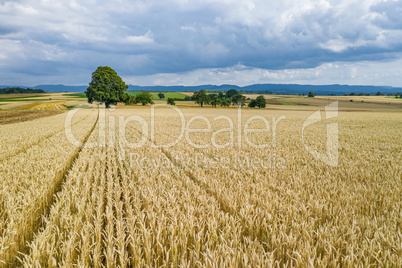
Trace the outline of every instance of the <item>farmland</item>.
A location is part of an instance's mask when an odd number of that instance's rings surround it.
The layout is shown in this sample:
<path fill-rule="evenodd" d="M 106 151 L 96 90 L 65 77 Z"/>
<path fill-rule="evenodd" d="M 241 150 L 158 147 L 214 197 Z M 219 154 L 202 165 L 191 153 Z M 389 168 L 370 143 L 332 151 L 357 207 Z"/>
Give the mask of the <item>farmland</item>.
<path fill-rule="evenodd" d="M 62 112 L 53 110 L 48 110 L 46 111 L 39 111 L 41 112 L 33 111 L 5 111 L 0 113 L 0 125 L 9 124 L 13 123 L 20 122 L 28 121 L 44 117 L 55 115 Z"/>
<path fill-rule="evenodd" d="M 362 108 L 348 99 L 305 98 L 273 96 L 279 100 L 265 109 L 200 108 L 190 103 L 173 107 L 159 106 L 119 106 L 109 109 L 92 104 L 84 109 L 66 110 L 31 118 L 28 112 L 8 111 L 1 113 L 16 113 L 15 118 L 27 116 L 26 120 L 19 119 L 0 125 L 0 265 L 7 267 L 75 267 L 146 267 L 174 266 L 197 267 L 287 267 L 386 266 L 395 267 L 402 264 L 402 153 L 402 116 L 401 101 L 390 104 L 372 99 L 364 100 Z M 329 126 L 337 126 L 336 164 L 314 154 L 328 150 Z M 35 102 L 31 108 L 42 107 L 46 110 L 57 109 L 47 104 L 78 104 L 76 96 L 52 95 L 53 101 Z M 307 127 L 305 123 L 318 108 L 322 118 Z M 331 114 L 327 105 L 337 100 L 339 104 L 339 112 Z"/>
<path fill-rule="evenodd" d="M 185 94 L 178 92 L 164 92 L 162 93 L 166 96 L 162 99 L 166 100 L 168 98 L 172 98 L 181 100 L 185 100 L 183 99 L 187 96 Z M 158 93 L 160 92 L 151 92 L 153 101 L 154 100 L 159 100 Z M 137 95 L 141 93 L 140 91 L 128 91 L 128 95 L 129 94 L 134 96 Z"/>

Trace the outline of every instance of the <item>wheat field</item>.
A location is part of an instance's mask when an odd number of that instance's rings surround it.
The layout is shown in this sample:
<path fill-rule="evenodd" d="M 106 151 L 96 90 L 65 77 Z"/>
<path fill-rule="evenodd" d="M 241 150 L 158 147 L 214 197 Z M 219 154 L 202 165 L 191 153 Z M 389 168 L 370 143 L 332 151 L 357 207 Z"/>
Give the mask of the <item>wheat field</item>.
<path fill-rule="evenodd" d="M 108 109 L 98 108 L 76 110 L 71 122 L 71 132 L 80 144 L 74 144 L 66 133 L 66 119 L 72 111 L 44 118 L 1 126 L 0 133 L 0 265 L 6 267 L 322 267 L 380 266 L 397 267 L 402 265 L 402 114 L 398 112 L 339 112 L 339 116 L 316 122 L 305 129 L 303 124 L 315 111 L 300 111 L 270 110 L 154 107 L 144 107 Z M 329 124 L 337 124 L 337 164 L 329 164 L 312 153 L 326 151 Z M 327 116 L 322 108 L 321 119 Z"/>

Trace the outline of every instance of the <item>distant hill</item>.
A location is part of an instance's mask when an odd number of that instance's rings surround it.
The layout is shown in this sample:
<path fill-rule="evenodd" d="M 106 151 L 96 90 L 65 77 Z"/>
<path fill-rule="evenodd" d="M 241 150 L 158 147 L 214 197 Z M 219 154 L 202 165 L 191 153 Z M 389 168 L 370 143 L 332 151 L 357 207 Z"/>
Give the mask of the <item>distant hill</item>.
<path fill-rule="evenodd" d="M 67 86 L 59 84 L 60 85 L 40 85 L 33 87 L 35 88 L 39 88 L 44 90 L 49 93 L 54 92 L 84 92 L 89 87 L 87 86 Z"/>
<path fill-rule="evenodd" d="M 207 90 L 226 91 L 230 89 L 235 89 L 239 91 L 259 93 L 268 92 L 266 93 L 281 94 L 308 94 L 309 91 L 312 91 L 318 95 L 342 95 L 346 93 L 367 93 L 374 94 L 379 91 L 385 94 L 392 93 L 402 92 L 402 88 L 386 86 L 364 86 L 336 85 L 310 85 L 288 84 L 256 84 L 242 87 L 235 85 L 223 84 L 225 85 L 210 85 L 188 86 L 136 86 L 130 85 L 129 90 L 139 91 L 143 90 L 150 91 L 174 91 L 179 92 L 194 91 L 198 91 L 201 89 Z"/>
<path fill-rule="evenodd" d="M 357 94 L 362 93 L 367 93 L 374 94 L 379 91 L 385 94 L 392 93 L 402 92 L 402 87 L 378 86 L 367 86 L 359 85 L 355 86 L 347 85 L 311 85 L 289 84 L 256 84 L 242 87 L 235 85 L 223 84 L 225 85 L 210 85 L 188 86 L 143 86 L 129 85 L 129 91 L 154 91 L 177 92 L 188 92 L 197 91 L 201 89 L 207 90 L 226 91 L 230 89 L 235 89 L 239 91 L 258 93 L 264 93 L 262 92 L 277 94 L 308 94 L 309 91 L 313 91 L 316 95 L 342 95 L 346 93 L 350 94 L 353 92 Z M 54 85 L 39 85 L 32 88 L 35 89 L 42 89 L 45 91 L 50 93 L 55 92 L 83 92 L 87 89 L 88 85 L 76 86 Z M 9 86 L 0 86 L 0 88 L 5 87 L 11 87 Z"/>

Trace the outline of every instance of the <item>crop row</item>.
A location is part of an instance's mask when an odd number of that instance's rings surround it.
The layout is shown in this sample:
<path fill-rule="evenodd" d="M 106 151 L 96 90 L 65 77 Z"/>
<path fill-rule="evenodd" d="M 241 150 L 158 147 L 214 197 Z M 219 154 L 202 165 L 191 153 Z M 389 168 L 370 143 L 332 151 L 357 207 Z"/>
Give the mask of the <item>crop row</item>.
<path fill-rule="evenodd" d="M 173 110 L 158 113 L 153 127 L 148 109 L 122 110 L 116 109 L 103 115 L 71 169 L 44 222 L 43 226 L 21 259 L 24 267 L 41 266 L 129 267 L 160 266 L 212 267 L 241 266 L 311 266 L 399 265 L 401 253 L 401 218 L 402 196 L 401 146 L 396 143 L 401 139 L 399 114 L 375 115 L 367 113 L 355 114 L 340 114 L 339 118 L 316 124 L 305 131 L 306 138 L 302 141 L 301 132 L 303 122 L 311 113 L 262 111 L 257 114 L 271 122 L 269 131 L 246 133 L 245 123 L 254 112 L 245 111 L 238 125 L 239 114 L 233 109 L 225 111 L 218 116 L 227 116 L 228 120 L 217 119 L 215 110 L 203 109 L 202 117 L 211 122 L 211 131 L 187 132 L 179 142 L 168 148 L 155 148 L 152 138 L 159 144 L 169 144 L 178 138 L 182 124 Z M 327 122 L 339 124 L 339 161 L 335 167 L 313 157 L 309 150 L 325 151 Z M 189 128 L 209 129 L 205 119 L 190 120 L 199 114 L 197 109 L 188 109 L 183 112 Z M 262 128 L 268 126 L 261 120 L 255 120 L 249 128 Z M 133 113 L 135 121 L 125 125 L 123 136 L 121 125 Z M 230 121 L 234 122 L 233 138 L 230 131 L 218 131 L 230 127 Z M 138 119 L 140 115 L 152 129 L 144 132 L 144 121 Z M 216 144 L 234 144 L 223 148 L 215 148 Z M 200 149 L 193 144 L 210 145 Z M 254 145 L 269 144 L 265 149 Z M 282 115 L 287 116 L 281 122 L 277 121 Z M 19 190 L 10 194 L 18 197 Z M 50 162 L 49 167 L 60 164 Z"/>
<path fill-rule="evenodd" d="M 38 138 L 38 143 L 33 145 L 11 157 L 0 161 L 0 263 L 12 264 L 16 261 L 17 252 L 25 250 L 26 242 L 32 239 L 35 232 L 39 229 L 42 224 L 42 216 L 46 214 L 53 199 L 54 193 L 58 191 L 63 180 L 66 172 L 72 164 L 79 149 L 70 142 L 63 131 L 61 131 L 45 139 Z M 75 135 L 78 140 L 83 141 L 88 135 L 93 127 L 97 117 L 96 109 L 88 112 L 81 113 L 77 118 L 77 122 L 73 127 Z M 24 125 L 18 124 L 21 132 L 31 131 L 31 123 L 27 123 L 27 127 L 25 130 Z M 55 125 L 62 119 L 57 116 L 53 118 Z M 53 129 L 51 123 L 46 127 Z"/>
<path fill-rule="evenodd" d="M 230 214 L 238 217 L 247 234 L 254 240 L 259 241 L 267 252 L 272 252 L 276 261 L 283 265 L 290 259 L 297 260 L 298 265 L 309 263 L 319 266 L 333 265 L 337 264 L 350 265 L 361 263 L 365 265 L 398 264 L 400 260 L 401 246 L 400 228 L 401 224 L 401 202 L 402 190 L 401 183 L 402 172 L 400 164 L 402 147 L 397 142 L 401 139 L 399 115 L 375 116 L 347 115 L 338 119 L 339 129 L 339 162 L 336 167 L 332 167 L 312 157 L 306 149 L 301 139 L 301 131 L 303 120 L 307 119 L 308 113 L 293 113 L 277 128 L 275 146 L 272 146 L 274 140 L 271 133 L 253 133 L 248 137 L 252 144 L 267 143 L 271 145 L 267 148 L 260 149 L 245 142 L 245 132 L 240 150 L 236 146 L 219 149 L 211 147 L 203 149 L 191 147 L 187 141 L 181 142 L 163 152 L 200 186 L 221 202 L 223 207 L 227 207 Z M 314 150 L 325 150 L 326 134 L 326 121 L 313 127 L 307 132 L 308 138 L 305 142 Z M 159 115 L 160 124 L 155 130 L 162 145 L 175 139 L 174 131 L 167 131 L 163 129 L 178 129 L 178 125 L 167 116 Z M 207 145 L 212 134 L 201 132 L 191 135 L 190 140 Z M 197 120 L 190 126 L 194 129 L 203 129 L 208 128 L 203 120 Z M 206 112 L 202 114 L 212 123 L 216 114 Z M 230 135 L 223 133 L 221 144 L 230 143 Z M 265 126 L 259 122 L 255 122 L 254 128 L 261 128 Z M 273 115 L 266 111 L 265 117 L 269 118 Z M 231 118 L 235 121 L 236 114 L 231 113 Z"/>
<path fill-rule="evenodd" d="M 62 265 L 99 266 L 103 264 L 109 267 L 180 265 L 190 267 L 207 265 L 211 266 L 258 265 L 263 266 L 272 262 L 271 255 L 264 252 L 262 245 L 247 236 L 237 218 L 223 211 L 218 201 L 195 183 L 179 168 L 173 165 L 161 166 L 156 169 L 133 168 L 127 159 L 120 162 L 117 147 L 113 148 L 107 146 L 93 150 L 83 150 L 68 177 L 67 182 L 52 209 L 44 231 L 39 234 L 31 246 L 30 254 L 26 256 L 24 264 L 27 268 L 38 263 L 42 265 Z M 130 153 L 135 153 L 145 157 L 159 158 L 165 155 L 159 150 L 149 150 L 149 143 L 141 149 L 128 149 Z M 138 139 L 140 134 L 132 128 L 127 134 L 128 139 Z"/>
<path fill-rule="evenodd" d="M 59 115 L 41 118 L 34 120 L 24 122 L 5 125 L 0 127 L 0 149 L 2 153 L 0 156 L 0 161 L 13 156 L 46 139 L 58 133 L 63 132 L 66 126 L 65 122 L 66 114 L 64 113 Z M 73 125 L 82 120 L 89 114 L 94 112 L 90 110 L 83 110 L 79 112 L 79 116 L 73 117 L 72 124 Z"/>

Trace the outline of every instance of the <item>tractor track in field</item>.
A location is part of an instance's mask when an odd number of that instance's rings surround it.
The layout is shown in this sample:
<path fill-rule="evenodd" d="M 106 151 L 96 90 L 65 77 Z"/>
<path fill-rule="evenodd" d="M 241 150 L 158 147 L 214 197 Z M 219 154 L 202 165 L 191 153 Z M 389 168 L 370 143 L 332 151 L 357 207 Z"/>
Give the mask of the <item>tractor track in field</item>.
<path fill-rule="evenodd" d="M 5 267 L 14 267 L 18 266 L 18 262 L 19 256 L 26 254 L 30 251 L 28 246 L 33 240 L 38 232 L 43 228 L 45 228 L 45 222 L 43 219 L 48 216 L 51 208 L 56 201 L 57 195 L 62 189 L 62 187 L 76 160 L 79 156 L 84 147 L 95 128 L 98 123 L 99 115 L 99 109 L 98 111 L 98 116 L 94 124 L 88 133 L 84 138 L 80 147 L 79 146 L 76 150 L 68 160 L 66 160 L 67 163 L 65 167 L 57 173 L 54 179 L 54 184 L 49 193 L 44 194 L 46 200 L 38 200 L 37 202 L 41 203 L 45 203 L 42 209 L 38 210 L 36 214 L 32 216 L 34 229 L 25 228 L 25 234 L 20 234 L 20 242 L 17 246 L 15 251 L 7 255 L 11 256 L 15 256 L 13 258 L 5 261 Z"/>
<path fill-rule="evenodd" d="M 169 152 L 164 149 L 160 149 L 163 154 L 176 166 L 180 169 L 183 170 L 187 177 L 191 179 L 198 186 L 205 191 L 205 193 L 212 197 L 217 201 L 219 205 L 219 209 L 223 212 L 228 214 L 234 217 L 242 220 L 241 222 L 242 228 L 243 226 L 242 236 L 254 241 L 255 240 L 259 242 L 265 251 L 265 242 L 258 237 L 253 238 L 250 234 L 250 229 L 243 224 L 245 220 L 243 216 L 234 208 L 221 196 L 209 186 L 205 183 L 199 179 L 189 170 L 184 167 L 173 158 Z"/>
<path fill-rule="evenodd" d="M 243 216 L 234 208 L 226 201 L 215 191 L 205 183 L 199 179 L 189 170 L 184 167 L 178 162 L 172 156 L 168 151 L 162 148 L 158 148 L 159 151 L 169 159 L 169 161 L 185 173 L 187 177 L 202 189 L 205 193 L 213 198 L 218 202 L 218 206 L 221 211 L 235 218 L 242 219 L 241 224 L 243 228 L 242 232 L 242 236 L 252 241 L 257 241 L 262 247 L 265 252 L 266 248 L 266 243 L 261 238 L 257 237 L 253 238 L 249 229 L 243 223 L 245 220 Z M 141 134 L 138 129 L 131 127 L 135 130 Z M 149 142 L 152 142 L 151 139 L 148 139 Z M 178 179 L 184 179 L 179 177 Z"/>

